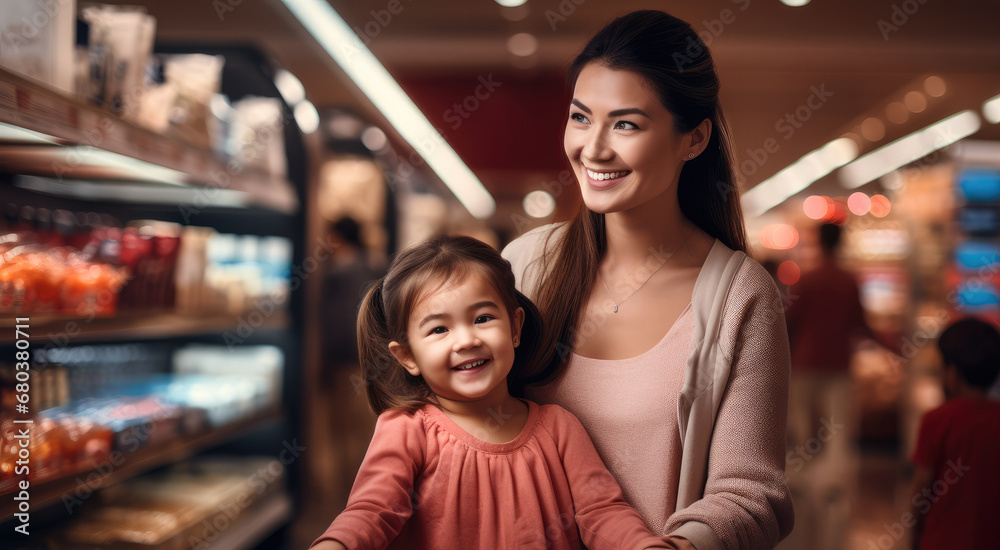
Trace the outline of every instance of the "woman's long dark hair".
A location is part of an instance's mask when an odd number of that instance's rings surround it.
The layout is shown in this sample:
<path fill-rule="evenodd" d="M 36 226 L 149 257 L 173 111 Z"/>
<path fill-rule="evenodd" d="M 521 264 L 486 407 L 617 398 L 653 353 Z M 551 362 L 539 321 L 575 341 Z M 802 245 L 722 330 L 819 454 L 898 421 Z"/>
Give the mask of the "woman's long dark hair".
<path fill-rule="evenodd" d="M 661 11 L 644 10 L 630 13 L 615 20 L 598 32 L 570 65 L 568 77 L 571 90 L 585 66 L 593 63 L 638 74 L 655 92 L 661 103 L 674 116 L 676 133 L 690 132 L 706 119 L 711 120 L 711 134 L 706 149 L 682 168 L 677 191 L 681 213 L 700 228 L 732 249 L 748 252 L 730 135 L 719 101 L 719 79 L 708 48 L 689 24 Z M 566 233 L 559 243 L 545 243 L 541 280 L 535 294 L 543 321 L 540 370 L 526 374 L 532 382 L 541 383 L 554 379 L 561 373 L 568 351 L 576 346 L 572 336 L 589 289 L 595 284 L 599 262 L 606 250 L 605 215 L 594 213 L 582 204 L 579 213 L 568 225 Z"/>
<path fill-rule="evenodd" d="M 471 237 L 457 236 L 440 236 L 424 242 L 402 252 L 392 262 L 386 275 L 368 290 L 360 306 L 357 329 L 360 361 L 370 407 L 376 415 L 393 408 L 412 411 L 434 401 L 433 394 L 421 376 L 411 376 L 389 351 L 389 343 L 395 341 L 407 346 L 406 336 L 409 317 L 418 297 L 425 291 L 432 291 L 454 281 L 460 281 L 469 275 L 482 274 L 492 284 L 500 296 L 512 322 L 515 310 L 520 306 L 526 311 L 513 366 L 508 376 L 508 388 L 514 396 L 523 396 L 522 372 L 538 370 L 531 364 L 536 360 L 537 344 L 540 337 L 539 314 L 532 302 L 515 289 L 515 280 L 509 263 L 492 247 Z"/>

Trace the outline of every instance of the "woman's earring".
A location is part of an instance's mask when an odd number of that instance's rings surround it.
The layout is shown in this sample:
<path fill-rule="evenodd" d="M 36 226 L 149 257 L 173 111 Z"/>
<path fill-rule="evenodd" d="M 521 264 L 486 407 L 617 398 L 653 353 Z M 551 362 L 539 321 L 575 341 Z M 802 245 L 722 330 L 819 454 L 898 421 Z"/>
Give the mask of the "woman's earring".
<path fill-rule="evenodd" d="M 693 159 L 695 157 L 695 153 L 692 152 L 688 154 L 688 159 Z"/>

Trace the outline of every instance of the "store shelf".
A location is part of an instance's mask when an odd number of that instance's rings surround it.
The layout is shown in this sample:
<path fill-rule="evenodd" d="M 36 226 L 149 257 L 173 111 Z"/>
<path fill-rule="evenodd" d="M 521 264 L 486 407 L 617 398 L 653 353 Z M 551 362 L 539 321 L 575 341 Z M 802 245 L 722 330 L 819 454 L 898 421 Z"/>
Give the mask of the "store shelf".
<path fill-rule="evenodd" d="M 210 448 L 215 447 L 262 428 L 275 425 L 285 420 L 279 411 L 269 411 L 238 422 L 192 437 L 187 437 L 150 449 L 143 448 L 123 455 L 122 463 L 103 476 L 95 470 L 83 470 L 60 478 L 39 482 L 31 482 L 29 487 L 31 510 L 36 511 L 59 503 L 79 504 L 81 496 L 89 497 L 93 492 L 131 478 L 161 466 L 181 461 Z M 8 492 L 0 497 L 0 524 L 13 519 L 16 512 L 16 503 Z"/>
<path fill-rule="evenodd" d="M 273 533 L 292 518 L 293 507 L 291 499 L 285 492 L 276 495 L 263 497 L 263 500 L 255 504 L 241 514 L 240 521 L 224 531 L 213 541 L 206 548 L 214 550 L 239 550 L 255 548 L 258 544 Z"/>
<path fill-rule="evenodd" d="M 96 178 L 135 181 L 158 181 L 162 183 L 206 188 L 205 195 L 210 197 L 218 188 L 245 193 L 247 204 L 257 205 L 288 214 L 295 213 L 300 205 L 290 181 L 216 157 L 211 151 L 179 140 L 166 138 L 154 132 L 126 121 L 57 90 L 0 67 L 0 142 L 11 144 L 0 148 L 0 171 L 72 179 Z"/>
<path fill-rule="evenodd" d="M 217 333 L 237 330 L 241 325 L 241 316 L 233 314 L 223 315 L 216 314 L 196 315 L 166 314 L 122 316 L 111 318 L 78 318 L 34 316 L 26 314 L 11 315 L 0 318 L 0 345 L 15 343 L 16 334 L 14 328 L 16 317 L 29 319 L 27 332 L 33 346 L 43 345 L 50 342 L 61 346 L 69 344 L 88 342 L 161 339 Z M 255 331 L 283 330 L 289 327 L 288 312 L 276 311 L 251 325 L 247 319 L 242 322 Z"/>

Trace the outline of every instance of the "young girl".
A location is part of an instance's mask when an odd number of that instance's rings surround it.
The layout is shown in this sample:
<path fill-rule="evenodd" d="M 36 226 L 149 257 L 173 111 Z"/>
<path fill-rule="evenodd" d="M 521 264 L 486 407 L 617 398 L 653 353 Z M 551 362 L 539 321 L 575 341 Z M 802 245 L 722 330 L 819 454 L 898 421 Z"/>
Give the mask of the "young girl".
<path fill-rule="evenodd" d="M 364 296 L 358 323 L 359 349 L 370 405 L 379 416 L 372 440 L 344 511 L 312 546 L 317 549 L 577 549 L 584 545 L 591 549 L 674 548 L 666 539 L 652 536 L 638 513 L 626 504 L 619 487 L 605 467 L 577 418 L 558 406 L 543 406 L 513 397 L 507 380 L 513 381 L 531 359 L 538 331 L 537 309 L 517 291 L 511 267 L 492 247 L 468 237 L 438 237 L 399 254 L 384 278 Z"/>

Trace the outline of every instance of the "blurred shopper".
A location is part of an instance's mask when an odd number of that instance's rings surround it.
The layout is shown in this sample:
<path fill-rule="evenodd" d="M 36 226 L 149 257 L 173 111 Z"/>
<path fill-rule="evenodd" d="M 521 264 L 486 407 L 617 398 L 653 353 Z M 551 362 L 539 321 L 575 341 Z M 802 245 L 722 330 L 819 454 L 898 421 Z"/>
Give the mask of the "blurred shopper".
<path fill-rule="evenodd" d="M 381 276 L 381 272 L 370 267 L 360 225 L 348 216 L 328 225 L 328 237 L 333 244 L 332 257 L 325 263 L 319 305 L 319 326 L 317 330 L 321 343 L 321 352 L 316 382 L 306 387 L 312 404 L 307 422 L 312 440 L 310 458 L 305 464 L 312 482 L 306 496 L 316 504 L 308 509 L 323 511 L 323 521 L 328 521 L 327 510 L 343 508 L 351 487 L 351 481 L 362 461 L 374 427 L 363 396 L 364 386 L 359 375 L 356 323 L 360 301 L 366 288 Z"/>
<path fill-rule="evenodd" d="M 859 416 L 852 398 L 850 363 L 857 339 L 866 337 L 877 342 L 878 338 L 866 322 L 857 284 L 853 275 L 838 265 L 837 256 L 841 241 L 841 226 L 827 223 L 818 228 L 822 258 L 819 267 L 803 274 L 799 282 L 790 288 L 790 305 L 786 315 L 792 358 L 792 371 L 789 399 L 787 468 L 796 504 L 796 514 L 799 519 L 797 539 L 818 541 L 811 548 L 832 550 L 842 548 L 846 524 L 849 519 L 849 500 L 856 478 L 855 438 Z"/>
<path fill-rule="evenodd" d="M 912 519 L 904 516 L 904 524 L 913 525 L 913 548 L 921 550 L 972 550 L 1000 548 L 1000 477 L 997 473 L 1000 456 L 1000 403 L 987 400 L 987 393 L 1000 374 L 1000 334 L 994 326 L 980 320 L 970 318 L 955 322 L 941 334 L 938 344 L 944 362 L 943 385 L 947 400 L 945 404 L 925 414 L 922 419 L 912 460 L 915 470 L 910 493 Z"/>
<path fill-rule="evenodd" d="M 352 218 L 344 217 L 331 225 L 330 238 L 336 245 L 323 282 L 321 317 L 322 321 L 324 382 L 328 382 L 331 370 L 339 366 L 357 367 L 358 358 L 356 331 L 356 324 L 359 305 L 366 286 L 380 277 L 381 273 L 370 267 L 366 250 L 361 238 L 361 226 Z"/>
<path fill-rule="evenodd" d="M 786 315 L 792 359 L 792 375 L 789 408 L 789 432 L 794 445 L 803 445 L 826 425 L 837 423 L 838 436 L 824 446 L 824 452 L 849 449 L 854 437 L 853 423 L 854 411 L 850 411 L 850 362 L 858 339 L 864 337 L 879 341 L 865 319 L 858 286 L 853 275 L 838 265 L 837 257 L 841 241 L 842 230 L 839 225 L 827 223 L 819 226 L 819 240 L 822 256 L 819 267 L 803 274 L 798 282 L 791 287 L 791 303 Z"/>

